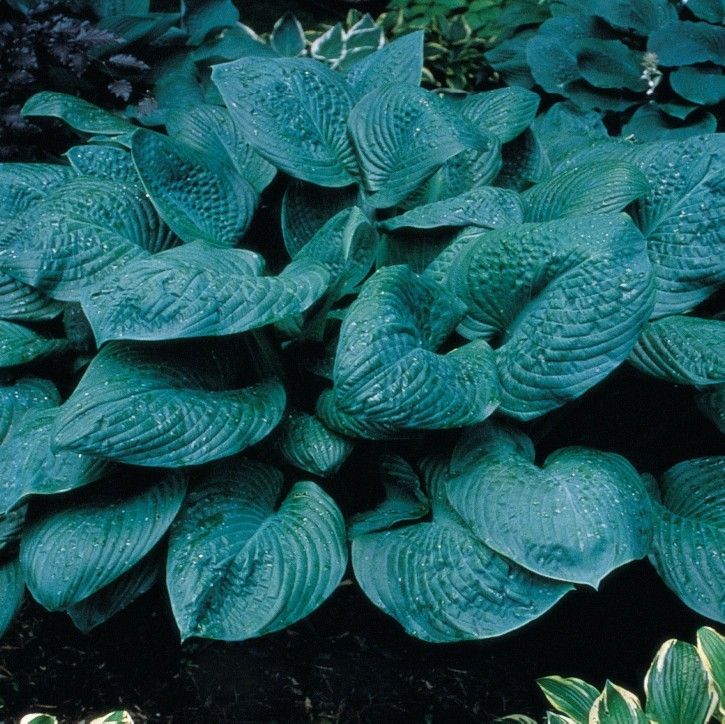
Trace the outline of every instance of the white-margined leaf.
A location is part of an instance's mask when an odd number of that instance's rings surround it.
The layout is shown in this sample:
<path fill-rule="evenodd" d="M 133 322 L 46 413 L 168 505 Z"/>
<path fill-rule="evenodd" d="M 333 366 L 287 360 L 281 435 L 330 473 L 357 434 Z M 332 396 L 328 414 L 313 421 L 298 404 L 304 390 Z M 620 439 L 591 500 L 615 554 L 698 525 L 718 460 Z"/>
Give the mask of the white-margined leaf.
<path fill-rule="evenodd" d="M 537 679 L 537 683 L 551 705 L 569 717 L 575 722 L 587 722 L 590 709 L 600 693 L 594 686 L 578 678 L 571 677 L 567 678 L 555 675 Z"/>
<path fill-rule="evenodd" d="M 712 685 L 718 698 L 718 712 L 721 719 L 725 719 L 725 637 L 710 627 L 701 627 L 697 633 L 697 651 L 708 672 Z"/>
<path fill-rule="evenodd" d="M 650 724 L 644 713 L 638 698 L 627 690 L 607 681 L 603 690 L 594 703 L 590 711 L 587 724 Z"/>
<path fill-rule="evenodd" d="M 183 639 L 194 636 L 225 640 L 242 640 L 283 629 L 309 614 L 331 595 L 343 576 L 347 562 L 344 520 L 336 505 L 324 491 L 312 482 L 298 482 L 279 504 L 283 476 L 271 466 L 241 459 L 211 467 L 204 480 L 191 491 L 185 506 L 171 531 L 167 569 L 167 583 L 173 611 Z"/>

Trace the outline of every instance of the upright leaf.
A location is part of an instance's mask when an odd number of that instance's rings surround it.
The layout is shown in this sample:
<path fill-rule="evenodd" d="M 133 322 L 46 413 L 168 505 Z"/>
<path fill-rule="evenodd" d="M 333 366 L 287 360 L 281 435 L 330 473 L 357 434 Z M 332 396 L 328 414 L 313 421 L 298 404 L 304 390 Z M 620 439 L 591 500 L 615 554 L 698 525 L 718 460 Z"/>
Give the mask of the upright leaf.
<path fill-rule="evenodd" d="M 587 722 L 590 709 L 599 695 L 599 691 L 592 685 L 578 678 L 566 678 L 558 676 L 548 676 L 537 679 L 537 683 L 551 705 L 569 717 L 576 722 Z"/>
<path fill-rule="evenodd" d="M 589 714 L 588 724 L 648 724 L 649 721 L 642 710 L 639 700 L 635 695 L 625 689 L 607 681 L 604 689 L 595 701 Z"/>
<path fill-rule="evenodd" d="M 714 689 L 719 699 L 719 714 L 721 718 L 725 717 L 725 638 L 712 628 L 708 627 L 701 627 L 697 633 L 697 651 L 708 673 Z"/>
<path fill-rule="evenodd" d="M 22 603 L 25 587 L 25 582 L 17 557 L 9 560 L 0 561 L 0 638 L 7 631 Z"/>

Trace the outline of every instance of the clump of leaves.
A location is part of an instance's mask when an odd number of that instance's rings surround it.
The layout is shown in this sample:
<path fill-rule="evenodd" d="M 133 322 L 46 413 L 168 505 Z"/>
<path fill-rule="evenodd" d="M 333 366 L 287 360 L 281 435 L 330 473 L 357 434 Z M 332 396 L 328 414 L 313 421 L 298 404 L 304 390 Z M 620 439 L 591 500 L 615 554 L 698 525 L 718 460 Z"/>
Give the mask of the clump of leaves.
<path fill-rule="evenodd" d="M 656 482 L 615 452 L 568 446 L 538 460 L 532 438 L 537 423 L 590 390 L 623 364 L 708 395 L 725 384 L 725 324 L 702 307 L 724 281 L 723 137 L 717 134 L 647 145 L 569 131 L 556 107 L 535 121 L 539 97 L 524 88 L 506 88 L 455 99 L 421 88 L 423 33 L 398 38 L 341 71 L 312 58 L 275 56 L 273 49 L 212 66 L 211 77 L 219 101 L 166 112 L 164 133 L 66 95 L 43 93 L 27 102 L 24 114 L 60 116 L 84 137 L 61 164 L 0 165 L 0 311 L 8 384 L 1 388 L 0 527 L 2 544 L 0 629 L 7 627 L 26 590 L 50 611 L 66 611 L 83 631 L 98 625 L 162 579 L 181 635 L 237 641 L 283 629 L 307 615 L 333 593 L 349 565 L 369 599 L 417 637 L 438 643 L 498 636 L 538 618 L 577 585 L 595 586 L 618 566 L 646 556 L 685 603 L 709 618 L 723 621 L 723 456 L 681 461 Z M 360 459 L 379 463 L 387 495 L 380 505 L 345 522 L 339 503 L 342 490 L 370 487 L 375 465 L 360 466 Z"/>
<path fill-rule="evenodd" d="M 670 0 L 639 0 L 629 3 L 569 0 L 558 0 L 550 5 L 552 16 L 535 30 L 526 30 L 487 53 L 486 58 L 508 83 L 530 87 L 537 86 L 553 96 L 564 96 L 580 109 L 606 113 L 616 128 L 641 140 L 651 140 L 668 135 L 694 135 L 715 130 L 725 95 L 725 78 L 723 74 L 725 38 L 725 13 L 721 3 L 699 2 L 675 3 Z"/>
<path fill-rule="evenodd" d="M 709 626 L 698 629 L 696 645 L 673 639 L 666 641 L 657 652 L 645 677 L 644 688 L 646 696 L 644 707 L 635 694 L 609 681 L 602 691 L 581 679 L 550 676 L 539 679 L 537 683 L 551 706 L 557 710 L 547 712 L 547 723 L 552 724 L 587 724 L 591 722 L 615 722 L 623 724 L 645 724 L 657 722 L 700 724 L 717 721 L 725 721 L 725 638 Z M 519 715 L 513 715 L 496 720 L 501 723 L 535 724 L 535 720 Z"/>

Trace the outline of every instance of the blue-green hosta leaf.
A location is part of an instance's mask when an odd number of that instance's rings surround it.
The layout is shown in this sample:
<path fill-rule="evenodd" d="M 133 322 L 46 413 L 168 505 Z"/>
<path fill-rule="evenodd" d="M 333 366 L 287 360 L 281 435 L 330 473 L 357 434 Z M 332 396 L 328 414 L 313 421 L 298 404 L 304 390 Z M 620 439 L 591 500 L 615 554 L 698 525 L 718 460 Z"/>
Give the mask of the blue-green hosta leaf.
<path fill-rule="evenodd" d="M 57 339 L 45 337 L 24 326 L 8 321 L 0 320 L 0 368 L 21 365 L 69 350 L 69 342 L 65 339 Z"/>
<path fill-rule="evenodd" d="M 263 382 L 241 389 L 227 389 L 221 362 L 212 350 L 201 348 L 196 352 L 178 345 L 159 349 L 137 344 L 113 342 L 105 345 L 91 363 L 74 392 L 61 408 L 53 430 L 55 449 L 95 455 L 137 465 L 171 467 L 194 465 L 234 454 L 261 440 L 280 422 L 285 406 L 285 390 L 278 382 Z"/>
<path fill-rule="evenodd" d="M 588 724 L 648 724 L 649 720 L 644 713 L 638 698 L 627 690 L 607 681 L 604 689 L 595 701 L 589 713 Z"/>
<path fill-rule="evenodd" d="M 19 541 L 25 521 L 27 506 L 23 506 L 4 515 L 0 515 L 0 558 L 4 558 L 11 547 L 15 548 Z"/>
<path fill-rule="evenodd" d="M 391 528 L 399 523 L 418 520 L 427 515 L 430 510 L 429 500 L 423 493 L 418 475 L 404 459 L 396 455 L 384 455 L 380 459 L 385 495 L 383 502 L 374 509 L 354 516 L 350 521 L 348 535 L 351 539 L 358 536 Z"/>
<path fill-rule="evenodd" d="M 393 266 L 403 264 L 409 266 L 411 270 L 418 274 L 424 273 L 428 267 L 448 246 L 451 242 L 451 236 L 457 230 L 444 227 L 424 232 L 418 229 L 401 229 L 392 234 L 382 233 L 379 241 L 376 259 L 376 267 Z"/>
<path fill-rule="evenodd" d="M 689 0 L 688 4 L 688 8 L 693 14 L 701 19 L 714 24 L 725 24 L 725 3 L 721 0 Z"/>
<path fill-rule="evenodd" d="M 200 241 L 130 263 L 81 295 L 81 303 L 99 344 L 110 339 L 155 340 L 236 334 L 270 324 L 305 311 L 324 294 L 328 287 L 330 275 L 319 263 L 302 260 L 291 264 L 277 277 L 262 276 L 264 262 L 260 256 L 248 250 L 212 248 Z"/>
<path fill-rule="evenodd" d="M 480 133 L 459 115 L 454 108 L 433 93 L 413 85 L 394 83 L 370 93 L 359 101 L 350 114 L 348 125 L 359 159 L 366 190 L 371 194 L 369 200 L 375 207 L 390 207 L 403 200 L 445 162 L 466 149 L 485 151 L 491 146 L 490 134 Z"/>
<path fill-rule="evenodd" d="M 71 606 L 67 611 L 76 628 L 86 634 L 106 621 L 125 608 L 151 588 L 161 576 L 161 562 L 158 555 L 152 551 L 130 569 L 106 586 L 87 598 Z"/>
<path fill-rule="evenodd" d="M 725 716 L 725 638 L 711 627 L 701 627 L 697 633 L 697 651 L 709 674 L 714 689 L 718 696 L 719 702 L 718 708 L 721 719 Z"/>
<path fill-rule="evenodd" d="M 452 453 L 448 467 L 449 473 L 455 477 L 472 470 L 483 460 L 490 461 L 497 459 L 507 459 L 512 456 L 522 461 L 533 463 L 535 458 L 535 449 L 530 438 L 512 425 L 488 421 L 482 424 L 465 428 L 461 433 Z"/>
<path fill-rule="evenodd" d="M 669 75 L 669 81 L 673 90 L 684 99 L 700 105 L 715 105 L 725 100 L 725 77 L 721 68 L 701 67 L 688 67 L 679 68 Z"/>
<path fill-rule="evenodd" d="M 322 186 L 336 187 L 349 185 L 355 181 L 356 164 L 353 150 L 347 135 L 346 121 L 353 104 L 351 93 L 340 75 L 311 59 L 272 59 L 251 57 L 216 66 L 211 74 L 234 120 L 238 123 L 248 142 L 272 164 L 296 178 Z"/>
<path fill-rule="evenodd" d="M 717 706 L 717 696 L 710 683 L 707 670 L 695 647 L 688 643 L 674 639 L 669 639 L 660 647 L 645 677 L 646 711 L 649 720 L 674 724 L 706 724 L 714 713 Z"/>
<path fill-rule="evenodd" d="M 626 30 L 633 30 L 638 34 L 646 36 L 669 21 L 677 18 L 677 10 L 666 0 L 640 0 L 636 3 L 632 3 L 627 0 L 576 0 L 562 0 L 564 5 L 571 7 L 576 13 L 584 13 L 601 17 L 614 27 Z"/>
<path fill-rule="evenodd" d="M 435 351 L 451 332 L 462 312 L 460 303 L 432 280 L 415 275 L 408 267 L 397 266 L 380 269 L 365 284 L 344 318 L 339 339 L 334 371 L 334 397 L 317 410 L 323 421 L 334 429 L 356 435 L 368 428 L 367 436 L 378 437 L 380 433 L 456 427 L 483 421 L 498 406 L 498 388 L 492 351 L 484 341 L 469 344 L 442 355 Z M 350 427 L 339 424 L 342 418 L 351 418 L 356 422 Z M 338 410 L 342 417 L 330 413 L 329 402 Z"/>
<path fill-rule="evenodd" d="M 233 167 L 230 161 L 220 161 L 200 154 L 191 148 L 168 137 L 145 129 L 140 129 L 133 134 L 132 145 L 133 159 L 144 186 L 161 217 L 186 242 L 203 241 L 215 246 L 235 246 L 244 235 L 253 217 L 258 199 L 256 191 Z"/>
<path fill-rule="evenodd" d="M 126 184 L 141 183 L 130 153 L 125 148 L 108 144 L 87 144 L 72 147 L 66 152 L 66 156 L 73 167 L 79 174 L 98 177 Z"/>
<path fill-rule="evenodd" d="M 137 564 L 160 540 L 178 513 L 186 491 L 186 481 L 182 474 L 174 471 L 157 484 L 138 492 L 129 493 L 123 489 L 123 480 L 119 481 L 118 490 L 123 491 L 112 496 L 103 492 L 66 502 L 64 506 L 42 513 L 27 525 L 21 541 L 20 560 L 28 588 L 36 600 L 51 611 L 69 608 L 99 591 Z"/>
<path fill-rule="evenodd" d="M 59 118 L 76 130 L 86 133 L 106 135 L 115 135 L 125 133 L 133 130 L 134 126 L 125 119 L 80 98 L 63 93 L 48 91 L 42 91 L 32 96 L 24 105 L 20 113 L 25 116 L 49 116 Z"/>
<path fill-rule="evenodd" d="M 58 164 L 32 163 L 1 163 L 0 168 L 0 228 L 11 219 L 29 208 L 46 196 L 55 188 L 61 185 L 74 176 L 75 172 L 70 167 Z"/>
<path fill-rule="evenodd" d="M 725 167 L 725 139 L 720 133 L 686 139 L 635 146 L 627 157 L 638 165 L 650 182 L 650 192 L 634 204 L 632 214 L 646 238 L 657 286 L 657 295 L 654 313 L 656 317 L 688 311 L 710 295 L 725 279 Z"/>
<path fill-rule="evenodd" d="M 17 280 L 10 276 L 0 273 L 0 319 L 5 319 L 21 321 L 34 321 L 51 319 L 57 317 L 63 309 L 62 304 L 44 295 L 32 287 Z"/>
<path fill-rule="evenodd" d="M 344 519 L 332 499 L 313 482 L 298 482 L 277 508 L 283 478 L 275 468 L 259 463 L 238 459 L 234 463 L 213 466 L 203 482 L 191 491 L 183 510 L 171 531 L 167 569 L 167 583 L 173 611 L 183 639 L 194 636 L 225 640 L 243 640 L 282 629 L 308 615 L 331 595 L 343 576 L 347 563 Z"/>
<path fill-rule="evenodd" d="M 547 154 L 538 138 L 531 130 L 527 130 L 501 149 L 501 159 L 495 180 L 495 185 L 520 191 L 526 189 L 533 183 L 538 183 L 549 177 L 551 172 L 551 166 Z"/>
<path fill-rule="evenodd" d="M 522 199 L 524 206 L 526 221 L 545 221 L 573 216 L 621 211 L 630 203 L 648 192 L 649 184 L 646 177 L 637 167 L 630 163 L 615 161 L 589 164 L 560 173 L 534 186 L 523 194 Z"/>
<path fill-rule="evenodd" d="M 114 50 L 118 51 L 122 48 L 137 42 L 141 43 L 150 44 L 160 39 L 174 25 L 180 20 L 180 13 L 149 12 L 136 15 L 123 14 L 103 17 L 98 26 L 121 37 L 123 41 L 114 44 Z"/>
<path fill-rule="evenodd" d="M 187 45 L 196 46 L 200 45 L 207 36 L 224 28 L 234 25 L 239 19 L 239 13 L 232 0 L 183 0 L 182 7 L 182 20 L 183 26 L 189 35 Z"/>
<path fill-rule="evenodd" d="M 537 684 L 551 705 L 569 717 L 575 722 L 587 722 L 590 709 L 600 693 L 594 686 L 578 678 L 571 677 L 567 678 L 559 676 L 548 676 L 537 679 Z"/>
<path fill-rule="evenodd" d="M 160 220 L 153 207 L 141 190 L 134 185 L 117 184 L 105 179 L 89 177 L 80 177 L 69 181 L 7 225 L 0 236 L 0 265 L 11 276 L 61 301 L 78 301 L 82 291 L 130 261 L 160 250 L 174 243 L 168 229 Z"/>
<path fill-rule="evenodd" d="M 649 495 L 642 485 L 638 474 L 625 459 L 613 454 L 582 448 L 564 448 L 550 455 L 541 469 L 529 460 L 515 455 L 484 457 L 479 464 L 448 483 L 448 500 L 478 538 L 496 551 L 529 570 L 552 579 L 588 584 L 596 588 L 604 577 L 617 567 L 647 555 L 651 533 L 651 509 Z"/>
<path fill-rule="evenodd" d="M 696 397 L 696 401 L 699 408 L 718 428 L 721 432 L 725 434 L 725 384 L 721 384 L 709 389 Z"/>
<path fill-rule="evenodd" d="M 360 586 L 373 603 L 398 621 L 409 634 L 430 642 L 451 642 L 499 636 L 524 625 L 546 612 L 571 588 L 568 584 L 546 580 L 520 568 L 480 542 L 445 509 L 434 508 L 432 522 L 416 524 L 388 531 L 357 536 L 352 542 L 353 569 Z"/>
<path fill-rule="evenodd" d="M 586 216 L 535 224 L 525 224 L 512 229 L 464 233 L 455 244 L 459 250 L 447 271 L 448 285 L 468 307 L 468 315 L 458 329 L 466 336 L 487 338 L 504 335 L 496 356 L 502 390 L 502 412 L 526 420 L 552 410 L 590 388 L 626 359 L 652 309 L 654 288 L 644 240 L 627 216 L 614 214 Z"/>
<path fill-rule="evenodd" d="M 354 97 L 357 101 L 372 91 L 380 90 L 391 81 L 419 86 L 423 67 L 423 56 L 424 34 L 421 30 L 401 36 L 386 44 L 382 48 L 360 60 L 350 67 L 344 77 L 352 89 Z"/>
<path fill-rule="evenodd" d="M 335 474 L 353 450 L 354 443 L 330 430 L 317 417 L 293 409 L 287 415 L 277 430 L 275 443 L 276 447 L 286 462 L 308 473 L 322 477 Z"/>
<path fill-rule="evenodd" d="M 22 572 L 17 558 L 0 562 L 0 638 L 7 631 L 22 603 L 25 589 L 25 584 Z"/>
<path fill-rule="evenodd" d="M 275 22 L 270 38 L 270 44 L 274 50 L 282 56 L 293 57 L 300 55 L 305 48 L 306 43 L 303 29 L 299 21 L 292 12 L 287 12 Z"/>
<path fill-rule="evenodd" d="M 502 41 L 486 52 L 484 56 L 490 65 L 499 73 L 501 77 L 509 86 L 522 87 L 529 89 L 536 85 L 526 58 L 526 47 L 530 39 L 536 35 L 535 29 L 519 31 L 513 38 Z"/>
<path fill-rule="evenodd" d="M 357 204 L 358 190 L 353 186 L 342 188 L 324 188 L 293 179 L 288 185 L 283 198 L 281 210 L 281 223 L 284 242 L 289 255 L 293 257 L 315 234 L 325 223 L 339 212 Z"/>
<path fill-rule="evenodd" d="M 191 109 L 178 109 L 167 114 L 166 126 L 169 136 L 194 148 L 207 158 L 212 158 L 222 163 L 231 162 L 242 176 L 260 193 L 270 184 L 276 173 L 276 168 L 259 155 L 245 139 L 240 129 L 226 109 L 206 104 L 197 106 Z"/>
<path fill-rule="evenodd" d="M 697 318 L 676 315 L 659 319 L 646 325 L 629 358 L 630 362 L 643 372 L 674 383 L 701 386 L 725 383 L 725 321 Z"/>
<path fill-rule="evenodd" d="M 121 14 L 125 14 L 136 15 L 148 13 L 150 8 L 150 0 L 91 0 L 87 3 L 100 18 Z"/>
<path fill-rule="evenodd" d="M 400 215 L 392 217 L 380 222 L 380 227 L 388 231 L 394 231 L 402 228 L 433 229 L 442 226 L 476 226 L 486 228 L 496 228 L 514 225 L 523 221 L 522 205 L 518 194 L 509 190 L 492 187 L 480 187 L 457 196 L 417 207 Z"/>
<path fill-rule="evenodd" d="M 21 378 L 12 385 L 0 387 L 0 443 L 13 435 L 25 416 L 31 411 L 44 410 L 58 406 L 62 400 L 54 384 L 48 380 L 36 378 Z"/>
<path fill-rule="evenodd" d="M 53 450 L 51 446 L 51 431 L 58 417 L 59 407 L 38 408 L 27 413 L 11 431 L 0 450 L 0 514 L 4 514 L 24 503 L 30 496 L 62 493 L 84 486 L 99 479 L 107 469 L 107 462 L 91 456 L 72 452 Z"/>
<path fill-rule="evenodd" d="M 689 460 L 675 466 L 666 472 L 661 481 L 662 505 L 655 505 L 655 522 L 652 549 L 650 559 L 664 581 L 690 608 L 721 623 L 725 623 L 725 502 L 725 456 Z"/>
<path fill-rule="evenodd" d="M 696 63 L 711 62 L 720 66 L 725 65 L 725 27 L 712 25 L 707 23 L 675 20 L 654 31 L 650 36 L 647 43 L 647 50 L 656 54 L 658 63 L 665 66 L 684 66 Z"/>
<path fill-rule="evenodd" d="M 522 87 L 509 87 L 491 91 L 467 95 L 460 104 L 460 109 L 463 116 L 477 127 L 482 128 L 496 135 L 502 143 L 509 142 L 518 136 L 531 125 L 536 115 L 540 99 L 539 95 Z"/>
<path fill-rule="evenodd" d="M 321 34 L 310 43 L 309 51 L 310 57 L 320 61 L 326 62 L 331 68 L 337 69 L 342 59 L 346 54 L 345 40 L 342 25 L 339 21 L 327 30 Z"/>
<path fill-rule="evenodd" d="M 647 87 L 646 81 L 642 76 L 642 53 L 633 50 L 619 40 L 603 40 L 587 38 L 573 42 L 569 47 L 576 55 L 577 67 L 582 78 L 590 84 L 598 88 L 619 90 L 627 89 L 637 92 L 645 91 Z"/>
<path fill-rule="evenodd" d="M 692 110 L 691 106 L 688 110 L 675 104 L 662 105 L 648 104 L 639 107 L 628 121 L 622 128 L 622 133 L 628 140 L 632 139 L 638 142 L 665 141 L 687 138 L 715 132 L 717 125 L 717 120 L 714 115 L 701 109 Z"/>

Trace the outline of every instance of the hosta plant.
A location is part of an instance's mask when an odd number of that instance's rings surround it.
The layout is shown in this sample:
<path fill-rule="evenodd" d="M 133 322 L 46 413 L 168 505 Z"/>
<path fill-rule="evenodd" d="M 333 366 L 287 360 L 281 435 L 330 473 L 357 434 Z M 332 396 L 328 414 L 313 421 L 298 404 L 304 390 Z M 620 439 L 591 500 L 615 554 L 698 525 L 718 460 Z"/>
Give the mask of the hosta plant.
<path fill-rule="evenodd" d="M 537 457 L 533 441 L 558 413 L 624 364 L 702 394 L 715 409 L 725 379 L 723 325 L 707 304 L 723 282 L 723 136 L 715 135 L 641 145 L 562 131 L 551 113 L 534 121 L 539 97 L 526 89 L 509 88 L 452 99 L 421 88 L 423 36 L 405 35 L 341 71 L 311 58 L 247 57 L 213 66 L 212 80 L 222 104 L 200 103 L 168 115 L 164 128 L 150 129 L 66 95 L 41 95 L 28 101 L 26 114 L 53 112 L 81 136 L 61 163 L 0 165 L 0 349 L 7 353 L 1 397 L 0 498 L 0 629 L 8 626 L 26 591 L 49 610 L 67 612 L 83 631 L 95 627 L 161 580 L 182 636 L 239 640 L 283 629 L 307 615 L 331 596 L 349 566 L 370 600 L 421 639 L 442 642 L 499 636 L 542 615 L 575 586 L 595 586 L 615 568 L 646 556 L 685 603 L 710 619 L 723 621 L 723 456 L 682 461 L 656 480 L 613 451 L 571 445 Z M 343 491 L 375 487 L 378 467 L 386 493 L 375 507 L 344 519 L 338 502 Z"/>
<path fill-rule="evenodd" d="M 725 38 L 725 9 L 721 3 L 696 0 L 675 3 L 671 0 L 637 0 L 633 2 L 606 2 L 599 0 L 558 0 L 550 6 L 552 16 L 534 30 L 526 29 L 487 53 L 488 60 L 507 82 L 528 87 L 536 86 L 555 96 L 563 96 L 581 109 L 607 113 L 619 125 L 623 123 L 623 135 L 635 135 L 640 140 L 652 140 L 667 135 L 695 135 L 715 130 L 725 93 L 725 78 L 723 74 Z"/>
<path fill-rule="evenodd" d="M 696 646 L 673 638 L 666 641 L 655 655 L 644 681 L 645 700 L 643 705 L 637 695 L 609 681 L 601 691 L 581 679 L 550 676 L 539 679 L 538 684 L 548 702 L 557 711 L 548 711 L 546 720 L 548 724 L 592 724 L 600 722 L 615 722 L 619 724 L 704 724 L 725 720 L 725 638 L 709 626 L 698 629 Z M 520 715 L 513 715 L 496 720 L 502 723 L 534 724 L 534 720 Z"/>

